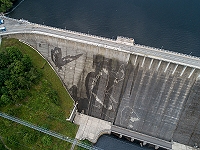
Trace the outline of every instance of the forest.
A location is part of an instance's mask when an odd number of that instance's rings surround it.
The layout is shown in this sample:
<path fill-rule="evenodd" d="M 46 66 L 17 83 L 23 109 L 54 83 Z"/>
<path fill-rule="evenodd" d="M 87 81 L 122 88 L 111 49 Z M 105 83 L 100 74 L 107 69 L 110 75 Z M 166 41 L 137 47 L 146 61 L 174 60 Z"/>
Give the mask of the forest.
<path fill-rule="evenodd" d="M 23 100 L 27 95 L 28 91 L 35 82 L 39 79 L 40 75 L 40 74 L 33 66 L 31 60 L 28 56 L 29 55 L 22 55 L 22 53 L 15 47 L 8 47 L 4 51 L 0 53 L 0 88 L 1 86 L 0 93 L 1 98 L 0 101 L 0 106 L 6 105 L 10 103 L 14 103 L 17 101 Z"/>
<path fill-rule="evenodd" d="M 31 87 L 37 80 L 40 76 L 39 72 L 34 68 L 30 59 L 27 55 L 22 55 L 22 54 L 17 48 L 13 47 L 8 47 L 4 51 L 0 53 L 0 86 L 1 88 L 0 93 L 1 97 L 0 102 L 0 106 L 6 105 L 10 103 L 14 103 L 17 101 L 23 100 L 27 95 L 28 91 Z"/>
<path fill-rule="evenodd" d="M 17 1 L 15 0 L 0 0 L 0 12 L 4 12 L 3 13 L 9 10 L 13 5 L 14 1 Z"/>

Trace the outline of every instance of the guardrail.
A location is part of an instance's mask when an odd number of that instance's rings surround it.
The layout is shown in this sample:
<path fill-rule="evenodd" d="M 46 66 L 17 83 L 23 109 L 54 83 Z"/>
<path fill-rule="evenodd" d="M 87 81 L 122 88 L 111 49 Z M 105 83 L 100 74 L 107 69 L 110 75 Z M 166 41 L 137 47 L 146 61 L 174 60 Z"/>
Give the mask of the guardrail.
<path fill-rule="evenodd" d="M 195 56 L 185 54 L 176 52 L 163 49 L 161 49 L 157 48 L 144 45 L 136 44 L 134 45 L 142 48 L 144 48 L 151 49 L 164 52 L 171 54 L 174 54 L 187 57 L 194 58 L 200 60 L 200 58 Z"/>
<path fill-rule="evenodd" d="M 117 40 L 113 39 L 108 38 L 95 35 L 93 35 L 85 33 L 74 31 L 71 30 L 58 28 L 45 25 L 33 23 L 28 21 L 29 20 L 22 19 L 18 19 L 20 20 L 12 18 L 5 16 L 1 14 L 1 18 L 2 17 L 6 19 L 12 20 L 20 23 L 25 23 L 35 25 L 46 28 L 53 29 L 61 31 L 63 31 L 76 34 L 81 35 L 88 36 L 104 40 L 112 41 L 117 42 L 115 41 Z"/>
<path fill-rule="evenodd" d="M 74 31 L 71 30 L 58 28 L 45 25 L 33 23 L 28 21 L 29 20 L 20 19 L 20 20 L 12 18 L 7 17 L 3 15 L 1 17 L 11 20 L 21 23 L 21 22 L 34 25 L 40 26 L 46 28 L 53 29 L 61 31 L 63 31 L 75 34 L 81 35 L 88 36 L 100 39 L 109 41 L 113 42 L 117 42 L 116 41 L 115 39 L 112 39 L 104 37 L 93 35 L 85 33 Z M 185 54 L 172 51 L 161 49 L 153 47 L 137 44 L 134 44 L 134 45 L 139 47 L 151 49 L 165 52 L 171 54 L 169 53 L 173 54 L 189 57 L 194 58 L 200 60 L 200 58 L 195 56 Z M 128 39 L 130 38 L 124 37 L 122 38 L 126 38 Z M 118 36 L 121 37 L 123 36 Z"/>
<path fill-rule="evenodd" d="M 73 38 L 68 37 L 63 34 L 62 36 L 56 34 L 58 37 L 67 39 L 65 38 L 76 40 L 79 42 L 86 42 L 93 45 L 99 45 L 102 47 L 120 51 L 128 53 L 132 53 L 137 55 L 141 55 L 142 56 L 147 54 L 144 53 L 143 55 L 142 51 L 135 50 L 131 51 L 132 48 L 136 47 L 140 48 L 144 48 L 145 50 L 149 50 L 150 52 L 147 56 L 151 58 L 155 59 L 160 57 L 161 60 L 173 63 L 200 69 L 200 64 L 199 66 L 200 58 L 198 57 L 189 55 L 171 51 L 166 50 L 152 47 L 147 46 L 143 45 L 135 44 L 133 46 L 127 45 L 120 43 L 115 40 L 98 36 L 74 31 L 57 28 L 39 24 L 29 22 L 29 21 L 22 19 L 19 20 L 11 18 L 5 16 L 1 16 L 1 17 L 12 21 L 12 20 L 16 22 L 22 23 L 28 26 L 29 25 L 30 25 L 28 29 L 23 31 L 22 33 L 32 33 L 44 34 L 49 36 L 51 36 L 54 34 L 47 33 L 45 34 L 42 30 L 45 29 L 54 30 L 67 33 L 69 34 L 73 34 L 79 36 L 86 36 L 89 38 L 94 38 L 101 41 L 94 42 L 93 40 L 91 41 L 84 41 L 84 37 L 83 37 L 80 39 L 76 39 L 76 37 L 71 37 Z M 166 57 L 165 58 L 165 54 L 171 55 L 173 56 L 172 58 Z M 41 33 L 39 29 L 35 30 L 35 32 L 33 28 L 38 28 L 36 27 L 41 27 L 40 30 L 41 28 Z M 104 44 L 105 42 L 103 41 L 109 42 L 113 43 L 109 45 Z M 181 61 L 179 61 L 185 58 L 190 59 L 192 60 Z M 178 56 L 182 58 L 177 59 Z M 160 55 L 154 55 L 158 53 Z"/>
<path fill-rule="evenodd" d="M 90 150 L 101 150 L 103 149 L 93 146 L 91 146 L 81 141 L 77 141 L 77 139 L 74 139 L 61 134 L 47 129 L 43 127 L 37 126 L 33 124 L 23 120 L 16 117 L 14 117 L 2 112 L 0 112 L 0 116 L 7 119 L 15 122 L 28 127 L 41 132 L 57 138 L 73 144 L 77 144 L 76 145 L 84 148 Z"/>

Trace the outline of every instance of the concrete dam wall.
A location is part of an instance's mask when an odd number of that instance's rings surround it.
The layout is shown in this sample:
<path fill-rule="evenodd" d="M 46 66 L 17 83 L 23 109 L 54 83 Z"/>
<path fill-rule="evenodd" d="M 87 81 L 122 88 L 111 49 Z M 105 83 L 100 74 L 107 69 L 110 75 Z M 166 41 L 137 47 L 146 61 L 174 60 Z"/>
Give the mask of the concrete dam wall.
<path fill-rule="evenodd" d="M 195 143 L 200 144 L 200 70 L 194 68 L 177 64 L 146 56 L 138 55 L 131 53 L 115 50 L 108 48 L 90 44 L 39 34 L 24 33 L 18 34 L 7 35 L 7 37 L 13 37 L 24 41 L 36 49 L 50 62 L 61 78 L 74 100 L 78 102 L 78 110 L 85 114 L 111 122 L 115 125 L 131 130 L 139 132 L 168 141 L 174 140 L 180 143 L 193 146 Z"/>

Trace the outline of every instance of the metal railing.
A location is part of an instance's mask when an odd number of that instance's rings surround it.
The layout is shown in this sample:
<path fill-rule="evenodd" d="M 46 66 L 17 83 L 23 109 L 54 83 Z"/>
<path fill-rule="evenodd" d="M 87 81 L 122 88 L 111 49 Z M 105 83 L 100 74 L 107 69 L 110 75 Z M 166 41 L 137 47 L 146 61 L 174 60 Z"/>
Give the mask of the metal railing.
<path fill-rule="evenodd" d="M 79 141 L 76 139 L 71 138 L 61 134 L 47 129 L 43 127 L 38 126 L 23 120 L 16 117 L 14 117 L 2 112 L 0 112 L 0 116 L 7 119 L 15 122 L 28 127 L 41 132 L 49 135 L 54 137 L 76 145 L 89 150 L 101 150 L 103 149 L 93 146 L 91 146 L 81 141 Z"/>
<path fill-rule="evenodd" d="M 142 56 L 147 56 L 150 58 L 157 59 L 173 63 L 191 67 L 192 68 L 196 68 L 200 69 L 200 58 L 198 57 L 184 54 L 166 50 L 142 45 L 136 44 L 133 45 L 135 46 L 125 45 L 122 43 L 117 42 L 116 40 L 102 37 L 88 34 L 69 30 L 57 28 L 39 24 L 29 22 L 29 21 L 21 19 L 19 20 L 11 18 L 5 16 L 1 16 L 1 19 L 2 18 L 24 24 L 26 29 L 24 30 L 18 30 L 20 31 L 15 30 L 12 32 L 10 34 L 27 33 L 31 33 L 40 34 L 48 36 L 52 36 L 66 39 L 70 40 L 74 40 L 78 42 L 81 42 L 106 48 L 117 50 L 123 52 L 130 53 Z M 53 32 L 51 33 L 44 30 L 48 29 L 52 31 L 58 31 L 63 34 L 56 34 Z M 9 35 L 9 33 L 10 32 L 6 32 L 5 35 Z M 37 30 L 36 30 L 32 28 L 37 28 Z M 87 41 L 85 38 L 83 37 L 87 37 Z"/>

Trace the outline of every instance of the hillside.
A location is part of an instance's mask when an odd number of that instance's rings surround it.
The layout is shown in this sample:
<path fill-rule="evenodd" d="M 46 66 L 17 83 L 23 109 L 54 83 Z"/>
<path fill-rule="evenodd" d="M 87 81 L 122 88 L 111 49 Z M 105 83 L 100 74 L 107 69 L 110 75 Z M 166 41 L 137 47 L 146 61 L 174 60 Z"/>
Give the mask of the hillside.
<path fill-rule="evenodd" d="M 15 39 L 3 39 L 0 49 L 1 62 L 0 71 L 1 79 L 0 90 L 1 88 L 0 97 L 0 111 L 25 120 L 34 124 L 38 125 L 65 135 L 74 138 L 78 128 L 76 125 L 66 121 L 69 116 L 73 106 L 73 102 L 57 76 L 49 65 L 36 51 Z M 4 145 L 12 149 L 27 149 L 27 147 L 33 149 L 70 149 L 71 144 L 46 135 L 5 119 L 0 118 L 0 149 L 3 149 Z"/>

